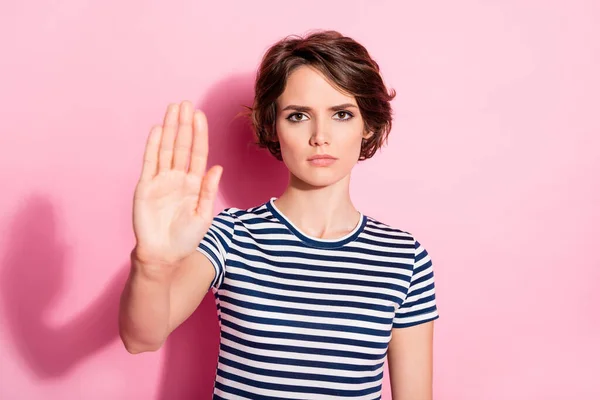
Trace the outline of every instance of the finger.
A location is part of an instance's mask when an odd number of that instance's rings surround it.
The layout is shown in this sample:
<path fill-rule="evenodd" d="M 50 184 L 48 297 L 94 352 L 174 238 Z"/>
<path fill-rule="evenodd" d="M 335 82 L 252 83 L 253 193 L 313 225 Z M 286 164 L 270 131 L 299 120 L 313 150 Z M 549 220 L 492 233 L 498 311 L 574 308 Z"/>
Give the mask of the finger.
<path fill-rule="evenodd" d="M 155 125 L 151 130 L 148 136 L 145 150 L 144 155 L 142 171 L 140 180 L 144 181 L 152 179 L 157 173 L 158 155 L 160 144 L 162 131 L 162 127 L 159 125 Z"/>
<path fill-rule="evenodd" d="M 183 171 L 186 169 L 190 156 L 190 152 L 192 144 L 192 130 L 193 108 L 192 102 L 185 101 L 181 104 L 179 116 L 179 124 L 176 136 L 174 147 L 173 169 Z"/>
<path fill-rule="evenodd" d="M 193 126 L 193 137 L 192 152 L 190 164 L 190 173 L 201 177 L 204 175 L 208 156 L 208 128 L 206 116 L 203 112 L 198 110 L 194 113 Z"/>
<path fill-rule="evenodd" d="M 179 104 L 172 104 L 169 105 L 163 121 L 163 130 L 159 153 L 159 159 L 158 172 L 169 170 L 172 166 L 173 150 L 175 137 L 178 123 L 179 111 Z"/>
<path fill-rule="evenodd" d="M 215 201 L 221 176 L 224 169 L 220 166 L 213 166 L 205 176 L 202 182 L 198 203 L 197 213 L 206 221 L 211 220 L 213 216 L 214 201 Z"/>

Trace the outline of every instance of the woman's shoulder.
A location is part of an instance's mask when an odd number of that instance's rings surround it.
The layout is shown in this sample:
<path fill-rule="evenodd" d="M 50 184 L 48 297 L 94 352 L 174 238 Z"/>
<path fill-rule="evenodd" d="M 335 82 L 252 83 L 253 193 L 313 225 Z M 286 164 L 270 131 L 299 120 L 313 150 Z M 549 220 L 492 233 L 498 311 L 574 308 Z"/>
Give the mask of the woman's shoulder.
<path fill-rule="evenodd" d="M 413 237 L 412 233 L 396 225 L 390 224 L 379 219 L 375 218 L 371 216 L 366 216 L 367 222 L 364 230 L 370 231 L 374 233 L 379 233 L 403 239 L 409 238 Z"/>
<path fill-rule="evenodd" d="M 265 202 L 257 205 L 245 208 L 230 206 L 222 209 L 219 214 L 232 218 L 241 220 L 245 220 L 255 218 L 265 217 L 269 212 Z"/>

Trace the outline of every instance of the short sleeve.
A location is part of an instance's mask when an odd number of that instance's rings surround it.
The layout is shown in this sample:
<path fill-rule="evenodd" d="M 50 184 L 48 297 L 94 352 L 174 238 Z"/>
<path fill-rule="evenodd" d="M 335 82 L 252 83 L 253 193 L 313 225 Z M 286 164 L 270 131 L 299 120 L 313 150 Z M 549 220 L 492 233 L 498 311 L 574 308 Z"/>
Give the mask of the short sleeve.
<path fill-rule="evenodd" d="M 210 288 L 218 289 L 223 281 L 225 274 L 225 263 L 230 246 L 233 238 L 235 225 L 234 221 L 234 217 L 230 214 L 229 209 L 225 209 L 214 217 L 209 229 L 202 240 L 198 245 L 197 250 L 205 255 L 211 262 L 215 270 L 215 277 L 211 283 Z"/>
<path fill-rule="evenodd" d="M 400 328 L 407 327 L 427 322 L 439 318 L 435 294 L 434 273 L 431 259 L 425 248 L 415 239 L 414 247 L 413 270 L 406 298 L 400 307 L 396 309 L 395 317 L 393 321 L 393 328 Z"/>

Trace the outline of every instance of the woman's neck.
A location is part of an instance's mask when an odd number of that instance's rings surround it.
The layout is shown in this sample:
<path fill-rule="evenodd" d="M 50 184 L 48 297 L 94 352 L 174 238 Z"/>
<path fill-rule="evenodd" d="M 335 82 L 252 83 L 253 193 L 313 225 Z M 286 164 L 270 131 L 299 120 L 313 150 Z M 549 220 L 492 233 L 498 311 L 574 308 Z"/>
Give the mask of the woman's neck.
<path fill-rule="evenodd" d="M 290 177 L 290 183 L 284 192 L 274 203 L 278 210 L 298 228 L 304 233 L 315 238 L 332 239 L 342 237 L 354 230 L 360 221 L 360 214 L 352 203 L 349 192 L 350 175 L 333 184 L 325 187 L 310 187 L 293 176 Z"/>

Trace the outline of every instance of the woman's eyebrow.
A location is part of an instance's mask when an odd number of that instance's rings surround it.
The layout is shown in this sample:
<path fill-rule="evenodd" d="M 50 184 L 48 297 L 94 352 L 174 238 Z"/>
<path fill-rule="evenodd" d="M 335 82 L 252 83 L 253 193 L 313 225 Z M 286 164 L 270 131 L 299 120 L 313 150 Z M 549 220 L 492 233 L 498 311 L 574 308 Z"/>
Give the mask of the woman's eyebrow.
<path fill-rule="evenodd" d="M 306 106 L 296 105 L 292 104 L 287 106 L 280 111 L 293 110 L 301 112 L 311 112 L 314 110 L 311 108 Z M 344 109 L 353 108 L 357 108 L 357 106 L 351 103 L 346 103 L 334 106 L 333 106 L 328 109 L 331 111 L 339 111 Z"/>

